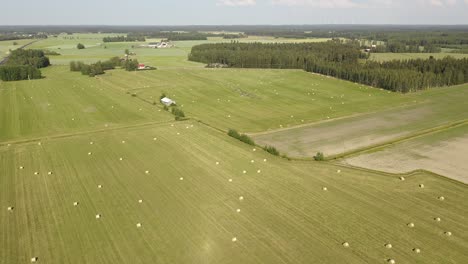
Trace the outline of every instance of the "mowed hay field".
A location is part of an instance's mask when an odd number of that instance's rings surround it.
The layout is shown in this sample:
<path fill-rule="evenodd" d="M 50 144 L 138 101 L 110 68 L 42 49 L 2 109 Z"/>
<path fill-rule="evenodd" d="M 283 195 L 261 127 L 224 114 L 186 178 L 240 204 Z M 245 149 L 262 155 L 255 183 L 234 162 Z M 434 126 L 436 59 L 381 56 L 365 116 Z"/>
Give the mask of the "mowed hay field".
<path fill-rule="evenodd" d="M 467 188 L 465 184 L 424 172 L 401 175 L 379 172 L 323 162 L 291 161 L 270 155 L 259 148 L 245 145 L 222 132 L 232 127 L 244 132 L 259 132 L 380 111 L 412 107 L 431 102 L 426 96 L 397 94 L 299 71 L 215 69 L 203 69 L 204 65 L 185 61 L 191 43 L 177 49 L 136 51 L 139 61 L 151 62 L 159 70 L 142 72 L 109 71 L 95 79 L 68 71 L 67 60 L 76 58 L 70 41 L 68 50 L 63 52 L 62 62 L 42 70 L 45 79 L 0 84 L 0 264 L 28 263 L 37 256 L 38 263 L 307 263 L 387 263 L 392 259 L 399 263 L 464 263 L 468 258 Z M 178 122 L 157 103 L 162 92 L 174 99 L 190 120 Z M 100 59 L 100 49 L 90 47 L 87 61 Z M 106 48 L 117 54 L 122 52 L 127 43 L 116 43 Z M 446 116 L 465 115 L 451 110 L 460 106 L 448 103 Z M 447 102 L 462 96 L 461 91 L 446 96 Z M 90 45 L 98 40 L 97 36 L 86 37 Z M 433 97 L 445 90 L 433 90 Z M 41 41 L 37 45 L 50 45 Z"/>
<path fill-rule="evenodd" d="M 380 149 L 373 150 L 369 152 L 358 153 L 356 156 L 347 157 L 344 162 L 352 165 L 397 173 L 407 172 L 419 169 L 426 169 L 458 180 L 462 182 L 468 183 L 468 165 L 466 161 L 466 155 L 468 152 L 468 124 L 467 124 L 412 139 Z"/>
<path fill-rule="evenodd" d="M 466 218 L 468 213 L 465 203 L 468 193 L 465 185 L 427 174 L 413 174 L 401 182 L 398 177 L 307 162 L 288 162 L 247 146 L 195 121 L 140 128 L 46 140 L 2 147 L 0 151 L 0 196 L 1 246 L 0 263 L 27 263 L 31 257 L 38 257 L 40 263 L 308 263 L 311 259 L 328 263 L 386 263 L 388 259 L 394 259 L 399 263 L 462 263 L 467 259 L 468 239 Z M 384 246 L 392 243 L 391 250 Z"/>
<path fill-rule="evenodd" d="M 452 87 L 438 88 L 411 94 L 403 95 L 406 100 L 411 100 L 413 104 L 355 116 L 318 123 L 295 127 L 276 131 L 252 134 L 256 142 L 263 145 L 267 144 L 276 146 L 280 151 L 292 157 L 311 157 L 320 151 L 328 155 L 335 155 L 370 147 L 375 145 L 382 144 L 413 135 L 436 128 L 449 126 L 455 123 L 468 121 L 468 85 L 461 85 Z"/>
<path fill-rule="evenodd" d="M 16 40 L 0 41 L 0 59 L 4 58 L 5 57 L 9 55 L 10 50 L 14 50 L 35 40 L 27 39 L 22 39 L 20 40 Z M 13 45 L 16 41 L 17 45 Z"/>
<path fill-rule="evenodd" d="M 0 141 L 10 141 L 30 139 L 41 137 L 113 128 L 146 123 L 162 122 L 172 120 L 170 114 L 158 112 L 158 109 L 148 104 L 142 104 L 141 101 L 131 97 L 120 90 L 117 83 L 114 88 L 110 83 L 103 80 L 103 78 L 111 77 L 112 73 L 101 78 L 90 78 L 77 73 L 69 72 L 66 67 L 54 67 L 43 70 L 44 79 L 32 81 L 8 82 L 0 82 L 0 103 L 2 111 L 0 111 Z"/>

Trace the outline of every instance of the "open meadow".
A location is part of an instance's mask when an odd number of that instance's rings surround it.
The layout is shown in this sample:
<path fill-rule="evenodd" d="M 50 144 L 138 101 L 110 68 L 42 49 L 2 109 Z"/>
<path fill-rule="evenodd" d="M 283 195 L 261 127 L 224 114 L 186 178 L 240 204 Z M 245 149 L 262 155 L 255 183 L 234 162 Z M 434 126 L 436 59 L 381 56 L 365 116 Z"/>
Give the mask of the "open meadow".
<path fill-rule="evenodd" d="M 37 42 L 31 47 L 60 52 L 60 56 L 51 56 L 52 67 L 41 69 L 44 79 L 0 83 L 0 264 L 29 263 L 32 257 L 39 263 L 81 264 L 130 263 L 266 263 L 391 263 L 458 264 L 468 261 L 468 189 L 467 184 L 424 171 L 396 174 L 359 168 L 341 163 L 290 160 L 269 154 L 258 146 L 250 146 L 228 136 L 224 133 L 231 128 L 251 134 L 258 143 L 275 145 L 283 154 L 309 158 L 318 150 L 337 154 L 467 119 L 468 85 L 428 90 L 411 94 L 399 94 L 298 70 L 254 69 L 209 69 L 203 64 L 186 61 L 190 48 L 201 41 L 176 42 L 174 49 L 149 49 L 131 48 L 138 43 L 101 43 L 103 34 L 75 34 L 76 39 L 55 38 Z M 122 55 L 126 47 L 136 54 L 134 58 L 158 70 L 128 72 L 121 69 L 112 70 L 93 78 L 69 71 L 68 62 L 74 60 L 92 62 Z M 464 138 L 462 144 L 466 144 L 466 126 L 459 125 L 445 136 L 435 133 L 396 145 L 390 156 L 411 159 L 425 143 Z M 179 122 L 158 103 L 162 93 L 175 100 L 189 119 Z M 402 170 L 412 170 L 438 161 L 438 146 L 434 145 L 427 159 L 419 166 L 402 166 Z M 88 46 L 83 50 L 75 49 L 78 41 Z M 450 140 L 443 148 L 459 143 Z M 362 167 L 377 168 L 362 161 Z M 384 156 L 377 156 L 376 161 L 385 162 Z M 457 148 L 457 156 L 467 149 Z M 456 165 L 458 171 L 467 167 Z"/>

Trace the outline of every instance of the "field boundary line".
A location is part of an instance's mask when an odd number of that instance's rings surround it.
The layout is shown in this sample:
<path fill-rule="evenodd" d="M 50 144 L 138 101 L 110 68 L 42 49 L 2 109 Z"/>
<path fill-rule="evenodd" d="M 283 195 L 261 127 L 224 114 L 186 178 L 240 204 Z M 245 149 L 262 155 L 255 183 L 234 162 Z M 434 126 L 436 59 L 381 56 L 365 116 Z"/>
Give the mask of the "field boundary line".
<path fill-rule="evenodd" d="M 404 104 L 394 107 L 386 108 L 374 111 L 368 112 L 358 113 L 346 116 L 339 117 L 330 119 L 320 120 L 319 121 L 305 124 L 300 124 L 289 127 L 270 130 L 258 132 L 244 132 L 248 135 L 254 137 L 258 136 L 271 134 L 295 129 L 323 124 L 346 119 L 351 118 L 349 119 L 374 114 L 391 110 L 396 110 L 401 108 L 424 105 L 431 102 L 429 100 L 425 100 L 417 103 L 412 103 Z"/>
<path fill-rule="evenodd" d="M 378 150 L 410 140 L 424 136 L 441 132 L 455 128 L 468 124 L 468 119 L 458 121 L 439 126 L 424 130 L 421 130 L 411 134 L 392 140 L 388 141 L 353 150 L 339 154 L 333 155 L 326 157 L 326 160 L 334 160 L 346 158 L 360 154 L 366 153 Z"/>
<path fill-rule="evenodd" d="M 175 121 L 170 121 L 141 123 L 137 124 L 123 126 L 119 126 L 108 128 L 83 131 L 72 133 L 57 134 L 55 135 L 39 137 L 9 141 L 0 142 L 0 146 L 13 145 L 19 145 L 44 140 L 52 140 L 72 137 L 92 134 L 99 133 L 114 131 L 128 129 L 153 126 L 157 125 L 161 125 L 170 123 Z"/>

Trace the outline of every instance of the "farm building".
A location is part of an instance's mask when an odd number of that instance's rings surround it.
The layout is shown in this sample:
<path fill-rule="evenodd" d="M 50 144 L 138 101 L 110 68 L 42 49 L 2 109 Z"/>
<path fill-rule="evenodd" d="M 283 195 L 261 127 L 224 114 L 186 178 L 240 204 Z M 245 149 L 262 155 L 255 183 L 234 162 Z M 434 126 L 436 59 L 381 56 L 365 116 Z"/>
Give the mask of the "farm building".
<path fill-rule="evenodd" d="M 161 48 L 169 48 L 173 47 L 173 45 L 167 42 L 161 41 L 163 42 L 151 42 L 146 45 L 141 45 L 140 47 L 152 48 L 156 49 Z"/>
<path fill-rule="evenodd" d="M 165 97 L 161 99 L 161 103 L 162 103 L 167 106 L 175 105 L 177 103 L 171 99 L 167 97 Z"/>

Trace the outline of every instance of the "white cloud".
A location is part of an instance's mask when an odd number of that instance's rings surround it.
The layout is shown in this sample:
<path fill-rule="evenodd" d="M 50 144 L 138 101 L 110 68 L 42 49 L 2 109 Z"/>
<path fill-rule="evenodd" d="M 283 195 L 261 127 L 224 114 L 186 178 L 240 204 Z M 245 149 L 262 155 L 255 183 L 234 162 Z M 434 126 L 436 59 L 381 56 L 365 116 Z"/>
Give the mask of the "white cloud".
<path fill-rule="evenodd" d="M 419 0 L 420 3 L 424 5 L 436 7 L 448 7 L 453 6 L 457 4 L 457 0 Z M 468 0 L 464 0 L 465 3 L 468 3 Z"/>
<path fill-rule="evenodd" d="M 356 7 L 359 5 L 351 0 L 274 0 L 271 2 L 275 5 L 297 6 L 308 6 L 324 8 L 347 8 Z"/>
<path fill-rule="evenodd" d="M 353 8 L 360 7 L 358 8 L 373 7 L 386 7 L 394 5 L 398 5 L 398 1 L 392 0 L 368 0 L 364 1 L 360 0 L 271 0 L 271 3 L 275 5 L 296 6 L 305 6 L 321 8 Z M 457 0 L 450 0 L 455 1 Z"/>
<path fill-rule="evenodd" d="M 256 0 L 219 0 L 217 4 L 219 5 L 228 6 L 251 6 L 256 5 Z"/>

